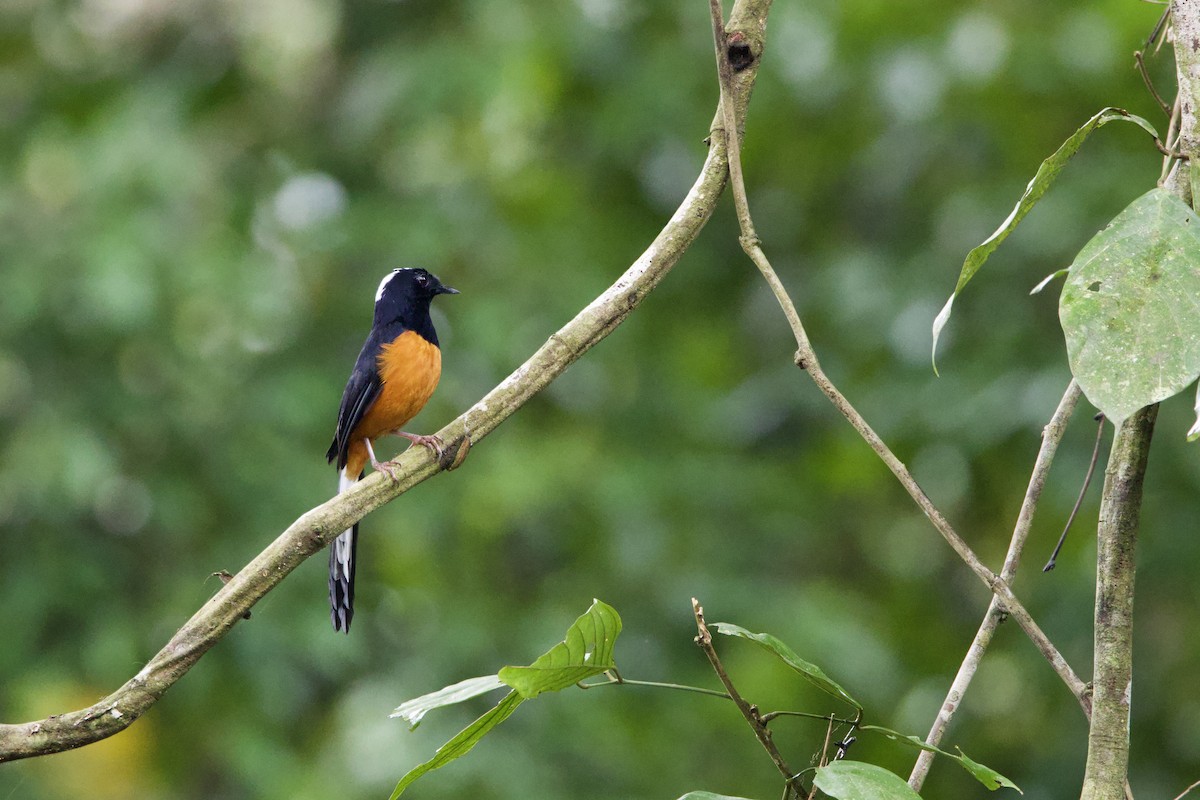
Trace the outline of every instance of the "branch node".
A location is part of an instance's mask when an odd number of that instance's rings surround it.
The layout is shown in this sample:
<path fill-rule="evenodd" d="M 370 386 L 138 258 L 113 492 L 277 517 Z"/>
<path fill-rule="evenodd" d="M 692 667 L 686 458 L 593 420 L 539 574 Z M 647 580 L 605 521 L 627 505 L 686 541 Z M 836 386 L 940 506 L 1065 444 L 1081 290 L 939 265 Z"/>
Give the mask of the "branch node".
<path fill-rule="evenodd" d="M 454 440 L 449 447 L 444 448 L 438 459 L 439 468 L 446 471 L 453 471 L 462 465 L 470 451 L 472 443 L 469 433 L 465 433 L 460 437 Z"/>

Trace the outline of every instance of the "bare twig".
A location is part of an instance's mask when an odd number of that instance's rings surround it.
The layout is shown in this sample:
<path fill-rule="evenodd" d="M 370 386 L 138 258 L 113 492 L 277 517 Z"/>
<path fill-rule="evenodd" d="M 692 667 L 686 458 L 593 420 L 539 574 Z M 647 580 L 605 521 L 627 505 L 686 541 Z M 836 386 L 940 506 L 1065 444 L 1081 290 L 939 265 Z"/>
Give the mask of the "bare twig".
<path fill-rule="evenodd" d="M 1017 569 L 1048 474 L 1059 444 L 1081 395 L 1079 384 L 1072 379 L 1042 435 L 1042 441 L 1012 535 L 1001 575 L 1004 580 L 1011 581 Z M 997 598 L 993 597 L 987 611 L 960 667 L 926 739 L 926 743 L 935 747 L 939 745 L 947 727 L 968 689 L 1003 615 L 1003 609 Z M 919 793 L 934 760 L 934 752 L 922 750 L 910 775 L 909 785 Z"/>
<path fill-rule="evenodd" d="M 549 339 L 526 362 L 462 415 L 437 433 L 447 446 L 440 460 L 423 448 L 412 448 L 396 459 L 398 480 L 373 474 L 333 499 L 305 513 L 225 585 L 173 637 L 141 671 L 114 692 L 88 708 L 26 723 L 0 725 L 0 762 L 73 749 L 112 736 L 141 716 L 249 611 L 251 607 L 296 568 L 353 523 L 427 479 L 460 462 L 463 448 L 484 438 L 622 322 L 667 273 L 696 238 L 712 212 L 727 180 L 727 157 L 724 138 L 713 138 L 702 172 L 675 214 L 648 248 L 617 281 Z M 738 0 L 733 10 L 743 38 L 760 49 L 771 0 Z M 757 60 L 737 75 L 740 102 L 746 102 L 757 73 Z"/>
<path fill-rule="evenodd" d="M 1171 12 L 1171 5 L 1169 0 L 1163 0 L 1164 10 L 1143 46 L 1143 50 L 1148 49 L 1152 46 L 1156 46 L 1156 53 L 1158 47 L 1161 47 L 1162 41 L 1162 35 L 1167 25 Z"/>
<path fill-rule="evenodd" d="M 741 43 L 726 33 L 721 23 L 719 0 L 710 0 L 722 98 L 717 122 L 721 132 L 714 139 L 723 138 L 727 141 L 731 187 L 741 228 L 740 244 L 769 285 L 791 327 L 797 346 L 794 358 L 796 365 L 807 371 L 811 379 L 881 459 L 951 547 L 984 584 L 1001 600 L 1005 609 L 1017 622 L 1077 698 L 1085 698 L 1085 686 L 1016 597 L 1006 582 L 985 566 L 929 499 L 906 468 L 824 373 L 792 301 L 762 249 L 751 219 L 742 176 L 736 108 L 744 107 L 736 85 L 731 80 L 736 72 L 728 62 L 731 45 Z"/>
<path fill-rule="evenodd" d="M 773 742 L 771 733 L 756 708 L 745 701 L 735 687 L 726 672 L 713 646 L 711 633 L 707 627 L 701 606 L 697 598 L 692 598 L 692 606 L 698 630 L 695 640 L 708 659 L 714 671 L 729 695 L 744 717 L 762 746 L 790 786 L 796 775 L 787 764 Z"/>
<path fill-rule="evenodd" d="M 1181 118 L 1180 95 L 1177 93 L 1172 109 L 1165 142 L 1167 151 L 1173 146 L 1178 146 L 1179 132 L 1179 126 Z M 1164 159 L 1159 181 L 1159 185 L 1166 185 L 1180 161 L 1164 151 Z"/>
<path fill-rule="evenodd" d="M 1169 118 L 1172 112 L 1171 108 L 1161 96 L 1154 85 L 1150 77 L 1146 68 L 1143 51 L 1139 50 L 1134 52 L 1135 64 L 1142 78 L 1147 89 L 1159 105 L 1165 116 Z"/>
<path fill-rule="evenodd" d="M 1174 798 L 1174 800 L 1181 800 L 1195 788 L 1200 787 L 1200 779 L 1189 786 L 1181 793 Z"/>
<path fill-rule="evenodd" d="M 819 768 L 825 767 L 828 763 L 827 753 L 831 741 L 834 727 L 832 714 L 829 719 L 824 740 L 816 760 L 816 766 Z M 817 790 L 815 780 L 805 800 L 814 800 Z"/>
<path fill-rule="evenodd" d="M 1098 428 L 1092 456 L 1080 491 L 1050 558 L 1042 568 L 1042 572 L 1049 572 L 1055 568 L 1057 559 L 1065 542 L 1068 533 L 1077 515 L 1092 480 L 1099 456 L 1103 436 L 1105 419 L 1103 414 L 1096 414 Z"/>

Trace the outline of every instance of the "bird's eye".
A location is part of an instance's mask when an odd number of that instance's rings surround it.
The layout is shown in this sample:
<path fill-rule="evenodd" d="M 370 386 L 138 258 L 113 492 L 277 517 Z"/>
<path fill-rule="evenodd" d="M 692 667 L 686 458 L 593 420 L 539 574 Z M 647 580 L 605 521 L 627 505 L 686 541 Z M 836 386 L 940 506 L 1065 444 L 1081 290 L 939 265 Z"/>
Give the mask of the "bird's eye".
<path fill-rule="evenodd" d="M 424 275 L 419 274 L 416 278 L 418 284 L 423 287 L 428 284 L 428 278 Z"/>

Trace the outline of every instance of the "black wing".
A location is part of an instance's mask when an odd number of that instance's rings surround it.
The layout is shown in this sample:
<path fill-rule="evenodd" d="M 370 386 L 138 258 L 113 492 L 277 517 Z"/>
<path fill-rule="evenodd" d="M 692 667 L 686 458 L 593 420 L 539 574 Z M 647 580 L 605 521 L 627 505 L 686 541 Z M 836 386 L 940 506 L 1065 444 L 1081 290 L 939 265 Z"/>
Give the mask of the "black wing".
<path fill-rule="evenodd" d="M 327 459 L 332 462 L 336 458 L 339 471 L 346 465 L 351 434 L 378 396 L 382 385 L 377 364 L 379 345 L 373 336 L 365 343 L 346 385 L 340 405 L 334 439 L 327 453 Z"/>

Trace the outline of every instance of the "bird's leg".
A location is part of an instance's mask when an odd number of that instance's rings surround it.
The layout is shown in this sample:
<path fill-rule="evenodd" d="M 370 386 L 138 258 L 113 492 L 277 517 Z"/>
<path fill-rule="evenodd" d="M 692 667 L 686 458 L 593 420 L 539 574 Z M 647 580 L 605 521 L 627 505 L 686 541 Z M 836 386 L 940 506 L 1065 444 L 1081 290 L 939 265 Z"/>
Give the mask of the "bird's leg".
<path fill-rule="evenodd" d="M 443 443 L 440 437 L 433 435 L 419 435 L 397 430 L 391 432 L 398 436 L 409 440 L 414 445 L 422 446 L 430 450 L 434 455 L 440 459 L 443 454 Z"/>
<path fill-rule="evenodd" d="M 373 468 L 377 471 L 384 473 L 394 482 L 399 482 L 399 476 L 396 471 L 396 465 L 393 461 L 381 462 L 377 460 L 370 438 L 365 438 L 364 441 Z"/>

